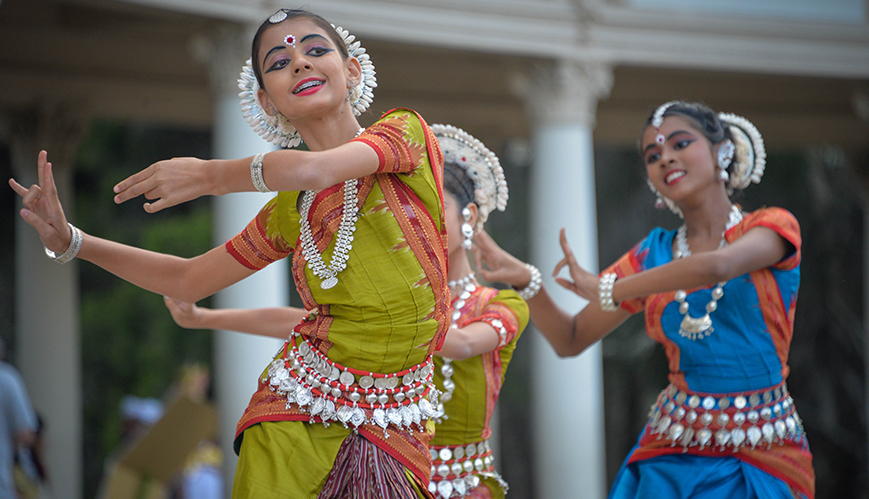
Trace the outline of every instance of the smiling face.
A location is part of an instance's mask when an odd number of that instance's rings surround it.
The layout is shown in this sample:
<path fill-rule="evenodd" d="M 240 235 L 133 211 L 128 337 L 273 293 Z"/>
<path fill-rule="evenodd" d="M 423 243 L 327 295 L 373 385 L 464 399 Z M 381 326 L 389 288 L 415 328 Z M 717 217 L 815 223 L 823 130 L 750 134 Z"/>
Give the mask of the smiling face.
<path fill-rule="evenodd" d="M 361 70 L 357 59 L 345 59 L 332 34 L 311 19 L 299 17 L 270 26 L 262 32 L 256 57 L 258 66 L 261 71 L 263 88 L 259 95 L 262 106 L 270 114 L 279 111 L 292 121 L 301 120 L 328 112 L 351 112 L 347 96 L 349 87 L 360 80 Z"/>
<path fill-rule="evenodd" d="M 694 126 L 691 120 L 678 115 L 666 116 L 658 130 L 651 126 L 646 127 L 642 139 L 643 159 L 651 182 L 660 193 L 678 203 L 689 196 L 699 192 L 704 192 L 708 189 L 719 189 L 723 191 L 723 183 L 718 181 L 712 146 L 708 139 Z"/>

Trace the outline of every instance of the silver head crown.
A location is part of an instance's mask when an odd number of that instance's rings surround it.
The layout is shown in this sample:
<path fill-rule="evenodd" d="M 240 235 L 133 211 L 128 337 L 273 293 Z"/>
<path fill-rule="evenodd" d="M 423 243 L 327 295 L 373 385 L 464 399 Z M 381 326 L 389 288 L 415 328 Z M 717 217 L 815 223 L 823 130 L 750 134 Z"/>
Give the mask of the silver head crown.
<path fill-rule="evenodd" d="M 482 228 L 490 213 L 494 210 L 504 211 L 509 197 L 507 185 L 503 169 L 496 155 L 492 152 L 480 141 L 463 130 L 452 125 L 434 124 L 430 126 L 437 137 L 444 155 L 444 162 L 455 164 L 463 169 L 474 185 L 474 201 L 478 208 L 478 217 L 473 233 L 478 233 Z"/>

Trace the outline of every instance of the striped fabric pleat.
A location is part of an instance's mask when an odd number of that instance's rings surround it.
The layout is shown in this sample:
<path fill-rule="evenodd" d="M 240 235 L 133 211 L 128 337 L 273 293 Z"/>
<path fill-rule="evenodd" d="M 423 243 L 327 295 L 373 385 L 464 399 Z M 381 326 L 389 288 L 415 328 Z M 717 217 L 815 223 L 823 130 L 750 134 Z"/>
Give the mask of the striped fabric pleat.
<path fill-rule="evenodd" d="M 418 489 L 411 484 L 405 467 L 393 457 L 357 433 L 354 433 L 347 437 L 341 446 L 332 469 L 317 499 L 421 499 Z"/>

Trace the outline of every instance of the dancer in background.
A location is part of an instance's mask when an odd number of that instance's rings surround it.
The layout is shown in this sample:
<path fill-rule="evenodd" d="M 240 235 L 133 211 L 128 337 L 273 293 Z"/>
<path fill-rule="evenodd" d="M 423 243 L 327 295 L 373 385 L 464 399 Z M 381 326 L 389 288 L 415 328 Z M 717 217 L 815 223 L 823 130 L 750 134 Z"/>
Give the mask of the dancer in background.
<path fill-rule="evenodd" d="M 38 156 L 39 184 L 26 189 L 13 180 L 9 183 L 23 199 L 22 217 L 37 230 L 49 256 L 62 263 L 78 256 L 152 292 L 193 303 L 250 275 L 274 261 L 292 256 L 294 280 L 307 309 L 316 311 L 298 327 L 288 347 L 270 364 L 238 425 L 235 446 L 240 455 L 233 489 L 233 498 L 427 498 L 431 459 L 428 449 L 438 405 L 437 391 L 432 384 L 432 355 L 449 328 L 446 242 L 442 194 L 442 154 L 432 131 L 419 115 L 408 109 L 392 110 L 365 131 L 355 117 L 369 106 L 376 83 L 372 64 L 354 37 L 308 11 L 279 9 L 261 25 L 253 40 L 251 61 L 242 74 L 243 108 L 255 131 L 285 147 L 304 140 L 310 151 L 280 150 L 237 160 L 174 159 L 157 163 L 115 186 L 117 203 L 144 194 L 149 213 L 204 195 L 240 191 L 281 191 L 237 237 L 199 257 L 184 259 L 118 244 L 87 234 L 67 224 L 45 152 Z"/>
<path fill-rule="evenodd" d="M 435 384 L 441 391 L 437 430 L 430 444 L 433 463 L 430 491 L 441 497 L 503 498 L 508 486 L 494 469 L 492 453 L 487 440 L 492 434 L 490 422 L 508 366 L 520 335 L 528 322 L 528 310 L 524 299 L 532 297 L 540 287 L 540 275 L 536 268 L 530 268 L 536 278 L 521 291 L 499 290 L 478 285 L 466 251 L 492 211 L 506 208 L 507 186 L 498 158 L 478 140 L 460 129 L 447 125 L 431 125 L 444 153 L 444 193 L 450 267 L 448 284 L 451 292 L 451 325 L 443 345 L 435 358 Z M 253 309 L 207 309 L 166 297 L 166 304 L 176 322 L 183 327 L 233 330 L 285 339 L 306 314 L 304 310 L 292 307 Z"/>
<path fill-rule="evenodd" d="M 565 256 L 556 267 L 554 275 L 567 266 L 571 279 L 557 278 L 558 283 L 591 302 L 575 315 L 558 307 L 544 288 L 529 304 L 532 319 L 560 356 L 575 356 L 613 330 L 635 312 L 645 312 L 647 333 L 664 347 L 670 365 L 670 382 L 653 405 L 648 423 L 616 479 L 609 498 L 814 498 L 814 473 L 808 443 L 785 382 L 789 372 L 788 359 L 799 280 L 801 237 L 797 220 L 782 208 L 768 207 L 745 213 L 729 196 L 760 180 L 766 163 L 762 137 L 751 123 L 739 116 L 716 113 L 702 104 L 673 101 L 660 106 L 647 121 L 641 140 L 641 152 L 658 206 L 668 206 L 685 221 L 678 230 L 655 229 L 598 277 L 578 266 L 562 229 L 561 243 Z M 477 238 L 478 273 L 487 279 L 523 287 L 531 276 L 522 264 L 481 233 Z"/>

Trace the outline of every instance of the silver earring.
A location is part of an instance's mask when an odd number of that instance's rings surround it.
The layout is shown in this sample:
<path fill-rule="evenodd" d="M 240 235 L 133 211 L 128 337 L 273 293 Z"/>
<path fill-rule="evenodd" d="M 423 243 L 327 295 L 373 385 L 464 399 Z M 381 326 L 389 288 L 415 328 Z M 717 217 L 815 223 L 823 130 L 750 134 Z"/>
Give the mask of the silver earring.
<path fill-rule="evenodd" d="M 722 170 L 726 170 L 730 165 L 733 159 L 735 151 L 735 147 L 732 141 L 727 138 L 720 146 L 718 150 L 718 165 Z"/>
<path fill-rule="evenodd" d="M 719 178 L 723 183 L 727 183 L 728 182 L 730 178 L 728 173 L 724 168 L 720 169 L 718 174 Z"/>
<path fill-rule="evenodd" d="M 462 247 L 467 250 L 471 250 L 473 245 L 472 240 L 474 233 L 473 227 L 468 223 L 471 217 L 471 212 L 466 206 L 462 211 L 464 222 L 461 227 L 462 234 L 464 238 L 462 242 Z"/>

